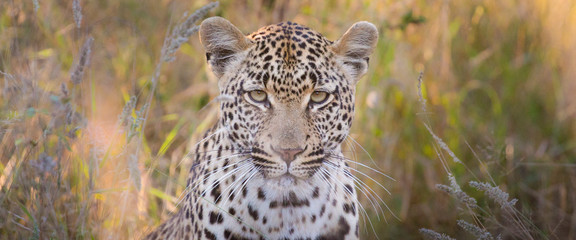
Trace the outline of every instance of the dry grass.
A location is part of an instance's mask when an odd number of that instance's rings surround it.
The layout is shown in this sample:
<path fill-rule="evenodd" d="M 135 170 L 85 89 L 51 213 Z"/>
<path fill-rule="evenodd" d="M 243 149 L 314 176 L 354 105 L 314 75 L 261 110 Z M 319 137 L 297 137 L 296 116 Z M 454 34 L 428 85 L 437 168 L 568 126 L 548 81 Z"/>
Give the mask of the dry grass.
<path fill-rule="evenodd" d="M 376 233 L 368 226 L 362 233 L 365 239 L 422 239 L 417 229 L 428 228 L 424 231 L 430 239 L 468 239 L 476 232 L 477 238 L 494 239 L 576 239 L 576 94 L 576 27 L 576 3 L 568 0 L 507 1 L 313 1 L 221 1 L 217 8 L 204 12 L 225 17 L 248 33 L 264 25 L 289 20 L 308 25 L 334 40 L 355 21 L 366 20 L 376 24 L 382 34 L 368 74 L 358 85 L 355 126 L 347 145 L 349 156 L 396 178 L 394 182 L 375 172 L 366 174 L 388 188 L 392 194 L 388 195 L 364 175 L 357 175 L 379 194 L 401 221 L 386 216 L 388 222 L 378 220 L 367 199 L 363 199 Z M 205 71 L 204 53 L 194 33 L 195 22 L 201 18 L 182 15 L 205 6 L 209 1 L 152 0 L 96 1 L 0 1 L 0 188 L 0 239 L 136 238 L 174 212 L 180 194 L 184 189 L 190 163 L 184 156 L 217 116 L 216 104 L 210 104 L 217 95 L 217 84 Z M 415 81 L 422 70 L 424 82 Z"/>

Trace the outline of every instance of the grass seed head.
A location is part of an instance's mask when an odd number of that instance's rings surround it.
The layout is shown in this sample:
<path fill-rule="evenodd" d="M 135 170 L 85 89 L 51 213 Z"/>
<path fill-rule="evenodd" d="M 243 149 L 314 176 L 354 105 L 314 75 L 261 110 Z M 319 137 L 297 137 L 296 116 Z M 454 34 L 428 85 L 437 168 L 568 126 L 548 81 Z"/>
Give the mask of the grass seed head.
<path fill-rule="evenodd" d="M 502 209 L 509 210 L 513 210 L 515 203 L 519 200 L 515 199 L 509 200 L 509 194 L 506 192 L 497 187 L 495 187 L 488 183 L 482 182 L 470 181 L 469 184 L 473 187 L 480 191 L 484 191 L 487 196 L 501 206 Z"/>
<path fill-rule="evenodd" d="M 494 238 L 491 233 L 486 230 L 479 227 L 473 224 L 471 224 L 463 220 L 458 220 L 457 222 L 458 226 L 459 226 L 467 232 L 471 234 L 479 240 L 494 240 Z"/>
<path fill-rule="evenodd" d="M 73 68 L 70 75 L 72 83 L 76 85 L 80 84 L 82 80 L 85 70 L 89 64 L 90 62 L 90 58 L 92 45 L 94 40 L 92 37 L 88 37 L 80 50 L 80 56 L 78 62 Z"/>
<path fill-rule="evenodd" d="M 180 48 L 182 44 L 186 42 L 192 34 L 196 33 L 200 28 L 194 23 L 201 19 L 212 9 L 218 6 L 220 4 L 217 2 L 211 2 L 196 11 L 190 15 L 184 14 L 181 23 L 176 26 L 168 38 L 166 38 L 162 51 L 161 60 L 164 62 L 170 62 L 174 60 L 174 53 Z"/>
<path fill-rule="evenodd" d="M 429 229 L 424 228 L 420 228 L 422 229 L 419 229 L 420 234 L 425 238 L 423 239 L 432 240 L 456 240 L 445 234 L 434 231 Z"/>
<path fill-rule="evenodd" d="M 81 10 L 82 12 L 82 9 L 79 0 L 74 0 L 73 3 L 73 14 L 75 22 L 77 28 L 80 28 L 81 26 L 83 16 Z M 37 3 L 37 0 L 34 1 Z"/>

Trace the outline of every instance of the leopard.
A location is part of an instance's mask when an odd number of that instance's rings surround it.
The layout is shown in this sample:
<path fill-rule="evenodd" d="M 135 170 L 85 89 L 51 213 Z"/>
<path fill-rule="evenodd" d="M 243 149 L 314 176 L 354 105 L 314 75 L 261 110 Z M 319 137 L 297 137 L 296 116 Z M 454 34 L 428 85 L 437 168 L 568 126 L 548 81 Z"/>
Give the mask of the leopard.
<path fill-rule="evenodd" d="M 369 58 L 376 47 L 379 35 L 374 24 L 364 21 L 356 22 L 337 40 L 331 41 L 308 27 L 289 21 L 263 27 L 251 34 L 245 35 L 229 21 L 221 17 L 212 17 L 204 20 L 199 27 L 200 41 L 206 52 L 207 65 L 217 80 L 219 91 L 219 116 L 214 125 L 195 146 L 190 157 L 192 161 L 185 192 L 180 208 L 172 217 L 146 236 L 146 239 L 299 239 L 305 240 L 359 239 L 359 202 L 351 165 L 342 152 L 342 144 L 349 134 L 354 115 L 356 85 L 368 69 Z"/>

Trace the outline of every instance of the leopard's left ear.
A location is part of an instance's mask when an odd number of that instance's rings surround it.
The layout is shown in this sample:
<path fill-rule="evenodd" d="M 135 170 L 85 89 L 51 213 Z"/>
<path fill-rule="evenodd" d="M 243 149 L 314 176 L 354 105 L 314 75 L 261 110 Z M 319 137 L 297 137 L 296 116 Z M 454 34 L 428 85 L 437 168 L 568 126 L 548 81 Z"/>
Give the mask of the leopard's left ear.
<path fill-rule="evenodd" d="M 340 59 L 343 65 L 355 82 L 367 72 L 369 56 L 375 48 L 378 40 L 378 30 L 373 24 L 365 21 L 361 21 L 356 23 L 346 31 L 342 37 L 333 43 L 330 49 L 340 56 Z"/>

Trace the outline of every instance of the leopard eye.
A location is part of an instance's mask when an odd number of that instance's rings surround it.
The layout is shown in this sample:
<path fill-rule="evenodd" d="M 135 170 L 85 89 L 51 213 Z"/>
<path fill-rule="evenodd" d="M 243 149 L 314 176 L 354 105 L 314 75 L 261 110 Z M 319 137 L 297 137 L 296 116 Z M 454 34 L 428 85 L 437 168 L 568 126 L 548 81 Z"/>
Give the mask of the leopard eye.
<path fill-rule="evenodd" d="M 248 94 L 251 100 L 258 103 L 261 103 L 267 100 L 267 96 L 266 92 L 265 92 L 261 90 L 252 90 L 254 91 L 250 91 L 249 94 Z"/>
<path fill-rule="evenodd" d="M 324 103 L 328 98 L 329 94 L 327 92 L 321 91 L 314 91 L 311 95 L 310 97 L 310 101 L 313 103 L 318 104 Z"/>

